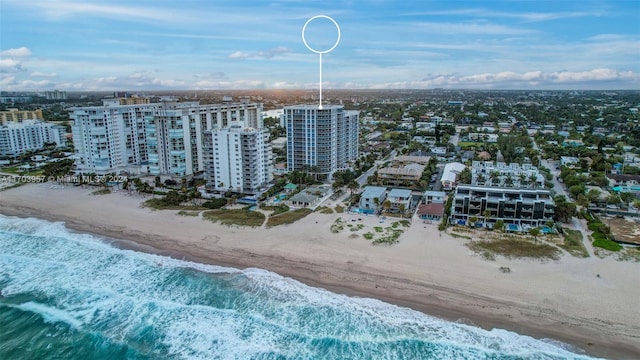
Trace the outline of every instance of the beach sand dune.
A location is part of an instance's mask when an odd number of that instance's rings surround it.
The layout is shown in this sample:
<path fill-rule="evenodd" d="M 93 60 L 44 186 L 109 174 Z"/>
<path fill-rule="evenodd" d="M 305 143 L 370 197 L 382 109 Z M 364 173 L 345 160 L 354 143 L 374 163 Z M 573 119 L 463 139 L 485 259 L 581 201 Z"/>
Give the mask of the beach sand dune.
<path fill-rule="evenodd" d="M 92 189 L 71 186 L 53 188 L 46 184 L 31 184 L 0 192 L 0 214 L 40 218 L 52 221 L 64 221 L 69 228 L 112 238 L 117 246 L 168 255 L 195 261 L 239 268 L 254 267 L 270 270 L 315 286 L 350 295 L 376 298 L 450 320 L 456 320 L 489 329 L 501 328 L 540 338 L 551 338 L 582 348 L 590 354 L 608 358 L 640 358 L 640 264 L 593 257 L 582 260 L 565 254 L 559 261 L 510 260 L 498 257 L 496 261 L 486 261 L 470 252 L 463 240 L 439 233 L 436 224 L 413 223 L 401 236 L 399 244 L 374 246 L 361 236 L 352 236 L 355 232 L 332 233 L 330 227 L 338 217 L 366 227 L 389 226 L 390 218 L 381 224 L 379 218 L 342 214 L 314 213 L 293 224 L 270 228 L 229 227 L 211 223 L 195 216 L 178 216 L 176 211 L 154 211 L 140 206 L 146 198 L 121 192 L 107 195 L 91 195 Z M 508 266 L 512 271 L 506 274 L 499 271 L 500 266 Z"/>

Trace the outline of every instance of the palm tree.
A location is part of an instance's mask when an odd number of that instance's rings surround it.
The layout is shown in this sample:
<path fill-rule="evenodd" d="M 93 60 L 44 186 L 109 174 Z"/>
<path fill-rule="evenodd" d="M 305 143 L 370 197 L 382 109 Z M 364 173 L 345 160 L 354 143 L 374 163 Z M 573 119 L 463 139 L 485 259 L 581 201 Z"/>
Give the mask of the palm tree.
<path fill-rule="evenodd" d="M 493 185 L 495 185 L 499 183 L 500 172 L 498 171 L 492 171 L 490 175 L 490 179 L 491 179 Z"/>
<path fill-rule="evenodd" d="M 478 185 L 484 185 L 486 181 L 485 175 L 479 174 L 476 179 L 476 181 Z"/>
<path fill-rule="evenodd" d="M 535 174 L 531 174 L 529 177 L 529 182 L 533 188 L 534 187 L 535 187 L 536 182 L 537 180 L 537 176 Z"/>
<path fill-rule="evenodd" d="M 485 228 L 487 228 L 488 220 L 491 218 L 492 214 L 491 210 L 489 209 L 485 209 L 483 213 L 484 216 Z"/>
<path fill-rule="evenodd" d="M 523 173 L 519 173 L 519 175 L 518 175 L 520 187 L 523 187 L 521 186 L 526 185 L 526 175 Z"/>
<path fill-rule="evenodd" d="M 533 236 L 534 238 L 534 242 L 537 243 L 537 235 L 538 237 L 541 233 L 541 231 L 538 227 L 534 227 L 534 228 L 529 229 L 529 234 Z"/>
<path fill-rule="evenodd" d="M 373 200 L 373 201 L 375 208 L 376 213 L 380 204 L 380 201 L 378 197 L 374 197 Z"/>
<path fill-rule="evenodd" d="M 401 217 L 404 218 L 406 208 L 405 210 L 405 204 L 401 203 L 398 208 L 401 214 Z"/>
<path fill-rule="evenodd" d="M 505 185 L 509 187 L 512 187 L 513 185 L 513 179 L 511 174 L 510 173 L 506 175 L 505 181 Z"/>
<path fill-rule="evenodd" d="M 356 190 L 360 188 L 360 187 L 359 183 L 355 180 L 351 180 L 347 185 L 351 193 L 352 196 L 354 191 L 355 190 Z"/>
<path fill-rule="evenodd" d="M 469 226 L 471 227 L 475 227 L 476 222 L 477 224 L 478 218 L 475 216 L 471 216 L 469 219 Z"/>
<path fill-rule="evenodd" d="M 633 202 L 633 205 L 636 209 L 637 216 L 638 215 L 640 214 L 640 201 L 639 199 L 635 199 Z"/>
<path fill-rule="evenodd" d="M 384 210 L 386 211 L 384 212 L 388 212 L 391 207 L 391 201 L 389 200 L 385 200 L 382 205 Z"/>

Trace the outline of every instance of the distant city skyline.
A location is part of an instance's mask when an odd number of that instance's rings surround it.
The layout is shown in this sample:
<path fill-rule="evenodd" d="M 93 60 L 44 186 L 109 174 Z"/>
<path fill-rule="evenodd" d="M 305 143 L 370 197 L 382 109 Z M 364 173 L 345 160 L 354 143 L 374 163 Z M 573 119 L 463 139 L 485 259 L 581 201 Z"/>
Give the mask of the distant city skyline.
<path fill-rule="evenodd" d="M 233 2 L 189 0 L 180 2 L 160 0 L 124 1 L 84 0 L 0 0 L 0 91 L 42 91 L 56 89 L 70 91 L 113 91 L 264 89 L 313 89 L 318 87 L 318 55 L 309 51 L 302 42 L 301 31 L 306 21 L 314 15 L 327 15 L 336 20 L 341 30 L 341 42 L 332 52 L 323 56 L 323 89 L 538 89 L 543 90 L 640 89 L 640 3 L 633 1 L 466 1 L 401 2 L 380 0 L 340 2 L 314 1 L 253 1 Z M 335 26 L 326 19 L 318 19 L 309 24 L 306 34 L 307 41 L 319 50 L 331 47 L 337 36 Z"/>

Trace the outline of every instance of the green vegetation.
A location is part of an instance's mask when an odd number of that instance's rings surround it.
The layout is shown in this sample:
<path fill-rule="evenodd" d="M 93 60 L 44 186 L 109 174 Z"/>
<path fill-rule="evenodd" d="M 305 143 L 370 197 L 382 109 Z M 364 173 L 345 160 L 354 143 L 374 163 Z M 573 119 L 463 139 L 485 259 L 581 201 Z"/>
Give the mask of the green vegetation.
<path fill-rule="evenodd" d="M 212 199 L 207 201 L 202 204 L 203 207 L 210 209 L 217 209 L 221 208 L 227 204 L 227 199 L 225 198 L 214 198 Z"/>
<path fill-rule="evenodd" d="M 17 183 L 7 186 L 0 188 L 0 191 L 4 191 L 7 190 L 14 188 L 16 188 L 23 185 L 28 184 L 25 182 L 17 182 Z"/>
<path fill-rule="evenodd" d="M 610 251 L 615 252 L 622 250 L 623 248 L 621 245 L 613 241 L 606 238 L 598 237 L 599 238 L 594 237 L 593 246 L 605 249 Z M 595 235 L 596 233 L 592 234 Z"/>
<path fill-rule="evenodd" d="M 290 209 L 287 205 L 281 204 L 282 205 L 274 206 L 261 206 L 261 209 L 266 210 L 273 210 L 272 214 L 271 212 L 271 216 L 272 216 L 288 212 Z"/>
<path fill-rule="evenodd" d="M 319 212 L 323 214 L 332 214 L 334 213 L 333 209 L 330 208 L 325 206 L 321 206 L 315 209 L 316 212 Z"/>
<path fill-rule="evenodd" d="M 91 194 L 92 195 L 104 195 L 109 194 L 111 193 L 110 189 L 106 188 L 101 188 L 101 189 L 93 191 Z"/>
<path fill-rule="evenodd" d="M 343 213 L 344 211 L 344 207 L 339 205 L 336 205 L 335 208 L 335 212 L 338 213 Z"/>
<path fill-rule="evenodd" d="M 374 245 L 383 244 L 387 244 L 389 245 L 397 243 L 400 236 L 403 232 L 403 230 L 396 229 L 392 227 L 388 227 L 384 230 L 386 230 L 385 235 L 379 238 L 377 238 L 371 243 Z"/>
<path fill-rule="evenodd" d="M 74 163 L 73 159 L 63 159 L 63 160 L 51 162 L 43 166 L 42 170 L 42 174 L 47 177 L 52 176 L 62 176 L 66 175 L 70 173 Z"/>
<path fill-rule="evenodd" d="M 454 237 L 455 238 L 459 238 L 463 239 L 472 240 L 472 237 L 463 235 L 460 235 L 452 232 L 451 234 L 450 232 L 450 236 Z"/>
<path fill-rule="evenodd" d="M 330 229 L 332 233 L 338 233 L 344 229 L 344 225 L 345 223 L 343 219 L 341 218 L 339 218 L 335 220 Z"/>
<path fill-rule="evenodd" d="M 382 232 L 384 231 L 382 227 L 379 226 L 375 226 L 374 229 L 376 232 Z"/>
<path fill-rule="evenodd" d="M 20 171 L 19 166 L 14 166 L 12 167 L 7 167 L 2 169 L 2 172 L 6 173 L 19 175 L 34 176 L 39 176 L 43 174 L 43 170 L 41 169 L 25 172 L 24 171 Z"/>
<path fill-rule="evenodd" d="M 184 216 L 190 216 L 195 217 L 199 215 L 199 211 L 191 211 L 185 210 L 181 210 L 177 212 L 177 215 Z"/>
<path fill-rule="evenodd" d="M 215 210 L 211 210 L 203 212 L 203 218 L 213 222 L 218 222 L 224 225 L 232 225 L 256 227 L 261 226 L 264 222 L 265 216 L 259 212 L 240 209 L 229 210 L 227 209 L 219 209 Z"/>
<path fill-rule="evenodd" d="M 368 240 L 372 240 L 374 237 L 374 235 L 372 233 L 368 232 L 364 234 L 363 237 Z"/>
<path fill-rule="evenodd" d="M 634 247 L 628 247 L 618 252 L 618 260 L 623 261 L 629 261 L 640 262 L 640 248 Z"/>
<path fill-rule="evenodd" d="M 576 257 L 582 257 L 584 258 L 589 257 L 589 254 L 583 243 L 583 237 L 581 232 L 577 230 L 565 229 L 564 232 L 564 242 L 558 246 L 564 249 L 572 255 Z"/>
<path fill-rule="evenodd" d="M 272 227 L 292 223 L 301 219 L 313 212 L 307 208 L 303 208 L 272 216 L 274 215 L 270 216 L 267 222 L 267 226 Z"/>
<path fill-rule="evenodd" d="M 473 241 L 466 244 L 470 249 L 484 257 L 483 253 L 487 251 L 493 254 L 501 255 L 507 258 L 528 258 L 548 260 L 558 260 L 561 255 L 561 251 L 557 248 L 551 245 L 545 244 L 535 244 L 528 241 L 513 239 L 498 239 L 500 240 L 482 241 Z"/>

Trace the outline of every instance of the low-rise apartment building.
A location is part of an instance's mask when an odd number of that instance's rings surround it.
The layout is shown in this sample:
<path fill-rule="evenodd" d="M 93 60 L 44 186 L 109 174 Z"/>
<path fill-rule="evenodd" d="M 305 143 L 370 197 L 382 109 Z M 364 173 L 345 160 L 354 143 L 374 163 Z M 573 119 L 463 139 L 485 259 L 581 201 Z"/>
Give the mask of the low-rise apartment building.
<path fill-rule="evenodd" d="M 508 188 L 467 185 L 458 185 L 455 190 L 451 211 L 450 222 L 454 224 L 469 224 L 471 218 L 476 218 L 478 224 L 490 227 L 498 220 L 502 220 L 505 224 L 505 230 L 524 231 L 531 227 L 540 227 L 553 220 L 555 212 L 555 204 L 549 190 L 542 189 Z"/>

